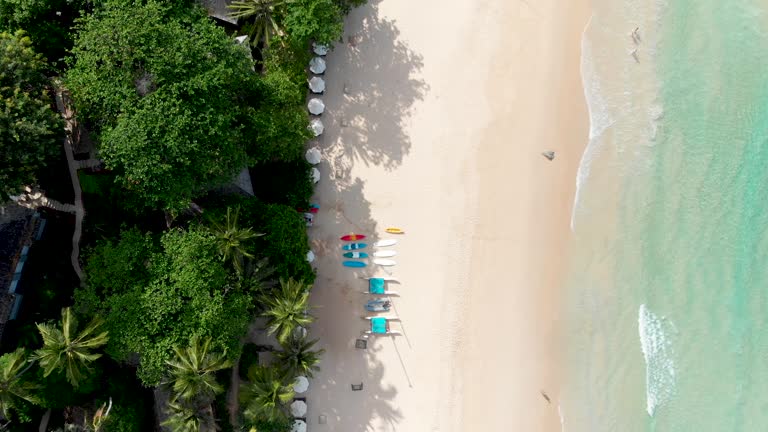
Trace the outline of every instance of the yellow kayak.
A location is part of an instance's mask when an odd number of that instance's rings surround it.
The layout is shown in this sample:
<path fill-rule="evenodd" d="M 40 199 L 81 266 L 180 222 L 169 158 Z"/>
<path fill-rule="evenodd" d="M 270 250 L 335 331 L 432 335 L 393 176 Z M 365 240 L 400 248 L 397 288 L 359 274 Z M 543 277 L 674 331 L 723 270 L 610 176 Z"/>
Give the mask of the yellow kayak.
<path fill-rule="evenodd" d="M 405 234 L 405 233 L 402 229 L 398 228 L 390 227 L 391 228 L 386 228 L 386 230 L 384 230 L 388 233 L 395 234 Z"/>

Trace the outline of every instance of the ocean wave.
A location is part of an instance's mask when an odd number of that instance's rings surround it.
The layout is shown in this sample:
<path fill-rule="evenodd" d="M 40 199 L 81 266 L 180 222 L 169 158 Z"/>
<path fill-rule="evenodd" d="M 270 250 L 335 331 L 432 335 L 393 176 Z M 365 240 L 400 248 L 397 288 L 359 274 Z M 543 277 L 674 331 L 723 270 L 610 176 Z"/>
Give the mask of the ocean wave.
<path fill-rule="evenodd" d="M 653 416 L 657 408 L 671 400 L 675 391 L 676 383 L 673 346 L 670 337 L 674 330 L 672 324 L 665 319 L 659 317 L 649 310 L 644 303 L 640 305 L 638 313 L 638 327 L 641 345 L 646 367 L 646 410 L 649 415 Z"/>
<path fill-rule="evenodd" d="M 586 25 L 582 34 L 580 72 L 588 111 L 590 126 L 588 143 L 582 155 L 577 173 L 575 193 L 570 225 L 572 232 L 574 229 L 575 219 L 579 206 L 582 187 L 590 175 L 592 161 L 598 156 L 602 146 L 601 136 L 614 122 L 609 112 L 608 106 L 601 88 L 600 80 L 595 67 L 595 60 L 593 55 L 591 42 L 588 37 L 588 31 L 591 25 L 594 14 Z"/>

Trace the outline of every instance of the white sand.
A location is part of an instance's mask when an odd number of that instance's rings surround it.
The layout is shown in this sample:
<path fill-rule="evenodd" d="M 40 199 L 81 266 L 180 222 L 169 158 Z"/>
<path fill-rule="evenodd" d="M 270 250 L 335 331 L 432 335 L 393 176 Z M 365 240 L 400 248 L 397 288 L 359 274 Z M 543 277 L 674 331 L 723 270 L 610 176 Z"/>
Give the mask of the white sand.
<path fill-rule="evenodd" d="M 310 431 L 560 431 L 557 411 L 559 356 L 558 300 L 577 163 L 587 137 L 588 127 L 578 68 L 581 32 L 589 16 L 585 1 L 537 0 L 375 1 L 352 12 L 348 19 L 345 38 L 327 58 L 325 133 L 317 142 L 327 159 L 319 165 L 322 175 L 315 199 L 322 207 L 310 232 L 319 275 L 311 296 L 318 319 L 311 332 L 326 350 L 321 372 L 312 381 L 308 398 Z M 403 319 L 391 326 L 404 336 L 370 338 L 367 350 L 354 349 L 354 342 L 366 328 L 363 309 L 365 282 L 356 276 L 390 274 L 403 282 L 390 288 L 401 292 L 390 313 Z M 408 234 L 398 237 L 396 266 L 388 270 L 373 266 L 359 271 L 342 267 L 339 236 L 353 231 L 385 239 L 388 226 L 402 227 Z M 557 158 L 550 163 L 539 153 L 553 149 Z M 351 392 L 352 384 L 364 383 L 364 391 Z M 553 403 L 547 404 L 539 391 L 546 391 Z M 322 414 L 328 423 L 318 424 Z"/>

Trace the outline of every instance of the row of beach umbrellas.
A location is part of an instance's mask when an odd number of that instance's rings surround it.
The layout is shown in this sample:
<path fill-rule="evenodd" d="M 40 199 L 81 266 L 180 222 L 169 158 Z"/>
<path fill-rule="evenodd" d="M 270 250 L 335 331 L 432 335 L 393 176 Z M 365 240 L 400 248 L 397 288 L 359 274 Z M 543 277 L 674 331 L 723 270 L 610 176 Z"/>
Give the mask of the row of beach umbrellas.
<path fill-rule="evenodd" d="M 314 75 L 308 81 L 310 92 L 314 94 L 322 94 L 325 90 L 325 82 L 321 76 L 326 70 L 326 63 L 324 57 L 328 52 L 328 46 L 313 44 L 313 51 L 316 56 L 310 61 L 309 68 Z M 302 419 L 306 416 L 308 407 L 304 400 L 296 399 L 290 405 L 290 412 L 295 419 L 290 432 L 307 432 L 307 423 Z M 325 111 L 325 105 L 319 97 L 313 97 L 309 101 L 307 106 L 310 113 L 319 116 Z M 322 159 L 322 155 L 318 147 L 312 147 L 305 153 L 305 159 L 312 165 L 318 165 Z M 307 391 L 309 387 L 309 380 L 304 376 L 298 376 L 293 385 L 293 389 L 296 394 L 301 394 Z M 316 138 L 324 132 L 324 126 L 320 118 L 313 118 L 310 122 L 309 129 Z M 310 173 L 313 183 L 317 183 L 320 178 L 320 172 L 316 167 L 312 167 Z M 307 254 L 307 262 L 313 262 L 316 255 L 310 250 Z"/>

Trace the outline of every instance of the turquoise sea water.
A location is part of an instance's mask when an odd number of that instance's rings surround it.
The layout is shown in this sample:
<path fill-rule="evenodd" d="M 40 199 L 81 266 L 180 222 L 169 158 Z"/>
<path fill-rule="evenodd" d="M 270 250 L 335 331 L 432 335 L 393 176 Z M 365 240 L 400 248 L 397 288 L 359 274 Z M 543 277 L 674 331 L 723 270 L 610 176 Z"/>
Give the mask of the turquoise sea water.
<path fill-rule="evenodd" d="M 575 237 L 567 293 L 567 337 L 568 367 L 560 405 L 565 431 L 717 431 L 768 431 L 768 147 L 768 2 L 753 0 L 675 0 L 637 1 L 595 1 L 595 15 L 585 32 L 582 71 L 592 124 L 590 142 L 580 169 L 573 221 Z M 639 25 L 640 42 L 635 44 L 629 33 Z M 637 62 L 630 53 L 637 48 Z"/>

